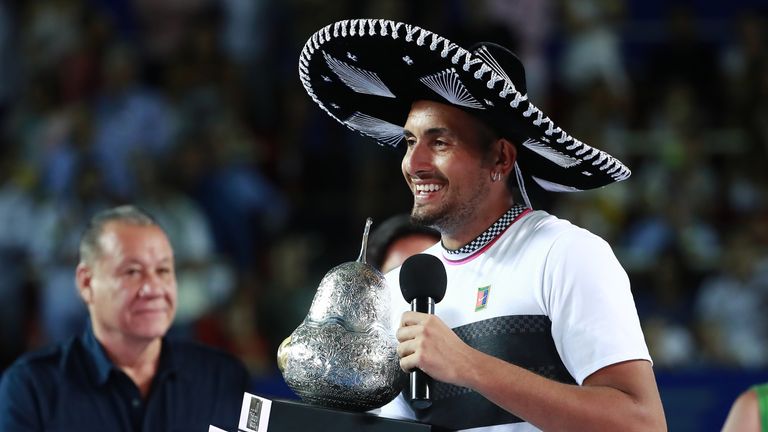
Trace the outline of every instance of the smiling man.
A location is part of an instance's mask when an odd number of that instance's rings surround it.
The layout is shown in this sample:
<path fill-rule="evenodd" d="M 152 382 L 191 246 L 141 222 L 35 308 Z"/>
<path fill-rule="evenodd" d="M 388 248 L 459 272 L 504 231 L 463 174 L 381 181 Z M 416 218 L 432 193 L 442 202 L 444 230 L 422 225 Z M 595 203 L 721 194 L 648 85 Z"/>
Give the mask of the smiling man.
<path fill-rule="evenodd" d="M 177 303 L 177 291 L 173 251 L 165 232 L 149 215 L 132 206 L 123 206 L 97 213 L 83 234 L 80 246 L 80 261 L 75 273 L 77 287 L 89 311 L 90 324 L 84 334 L 56 347 L 23 356 L 5 373 L 0 384 L 0 431 L 76 430 L 89 431 L 145 431 L 206 430 L 210 424 L 235 429 L 243 393 L 247 389 L 248 375 L 241 363 L 230 355 L 190 342 L 173 340 L 164 336 L 173 322 Z"/>
<path fill-rule="evenodd" d="M 382 408 L 381 415 L 417 419 L 446 429 L 479 432 L 553 430 L 665 431 L 664 414 L 648 353 L 625 271 L 604 239 L 531 205 L 525 186 L 549 192 L 575 192 L 602 187 L 629 178 L 630 170 L 615 158 L 568 135 L 528 99 L 523 66 L 514 54 L 499 45 L 483 42 L 467 50 L 441 36 L 416 26 L 387 20 L 363 19 L 336 22 L 321 29 L 308 40 L 299 58 L 299 74 L 306 91 L 333 119 L 383 145 L 398 148 L 406 141 L 401 171 L 413 195 L 412 220 L 439 230 L 442 239 L 424 252 L 439 258 L 446 267 L 447 288 L 434 316 L 410 311 L 399 291 L 399 267 L 387 273 L 401 368 L 407 372 L 418 368 L 433 379 L 430 404 L 412 404 L 404 393 Z M 515 187 L 522 199 L 515 201 Z"/>

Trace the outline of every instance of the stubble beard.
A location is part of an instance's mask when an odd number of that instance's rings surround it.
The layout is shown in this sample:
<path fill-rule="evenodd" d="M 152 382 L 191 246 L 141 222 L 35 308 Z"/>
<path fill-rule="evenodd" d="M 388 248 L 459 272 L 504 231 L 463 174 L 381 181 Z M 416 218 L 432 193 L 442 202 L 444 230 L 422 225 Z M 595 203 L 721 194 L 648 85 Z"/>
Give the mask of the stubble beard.
<path fill-rule="evenodd" d="M 489 188 L 486 183 L 478 179 L 477 183 L 471 188 L 466 195 L 455 197 L 450 201 L 439 203 L 438 207 L 432 209 L 414 205 L 411 214 L 411 219 L 412 223 L 428 227 L 435 229 L 442 234 L 453 234 L 460 231 L 465 225 L 475 217 L 480 208 L 480 202 L 489 194 Z"/>

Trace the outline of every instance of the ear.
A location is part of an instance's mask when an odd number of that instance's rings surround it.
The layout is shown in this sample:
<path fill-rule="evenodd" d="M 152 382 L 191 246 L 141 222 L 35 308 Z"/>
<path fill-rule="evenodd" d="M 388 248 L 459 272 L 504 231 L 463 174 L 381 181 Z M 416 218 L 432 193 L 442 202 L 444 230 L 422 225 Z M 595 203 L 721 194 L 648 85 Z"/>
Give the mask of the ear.
<path fill-rule="evenodd" d="M 85 304 L 90 305 L 93 296 L 92 281 L 93 277 L 91 268 L 87 264 L 80 262 L 76 269 L 75 279 L 78 291 Z"/>
<path fill-rule="evenodd" d="M 516 147 L 512 142 L 505 138 L 499 138 L 495 144 L 495 151 L 494 169 L 502 173 L 503 177 L 506 177 L 514 167 L 517 155 L 517 151 Z"/>

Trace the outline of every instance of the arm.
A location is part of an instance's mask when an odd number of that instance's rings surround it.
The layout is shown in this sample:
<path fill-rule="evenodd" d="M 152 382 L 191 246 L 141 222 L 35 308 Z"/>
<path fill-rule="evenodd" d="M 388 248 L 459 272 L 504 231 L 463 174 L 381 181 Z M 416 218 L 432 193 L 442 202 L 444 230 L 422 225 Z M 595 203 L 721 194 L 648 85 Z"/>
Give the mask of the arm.
<path fill-rule="evenodd" d="M 405 312 L 397 335 L 401 367 L 405 370 L 418 368 L 437 380 L 473 389 L 497 405 L 544 430 L 643 430 L 666 430 L 663 411 L 650 363 L 642 360 L 619 363 L 602 368 L 585 379 L 582 386 L 563 384 L 540 376 L 524 369 L 478 351 L 465 344 L 438 317 L 414 312 Z"/>
<path fill-rule="evenodd" d="M 758 401 L 755 390 L 748 390 L 740 395 L 733 404 L 723 427 L 722 432 L 760 432 L 761 428 Z"/>

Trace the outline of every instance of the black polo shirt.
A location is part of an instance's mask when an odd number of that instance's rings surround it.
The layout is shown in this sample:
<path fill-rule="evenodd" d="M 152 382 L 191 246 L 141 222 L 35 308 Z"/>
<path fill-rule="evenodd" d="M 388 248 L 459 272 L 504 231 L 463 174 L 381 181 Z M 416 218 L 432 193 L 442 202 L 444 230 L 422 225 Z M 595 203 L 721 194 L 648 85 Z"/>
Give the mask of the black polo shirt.
<path fill-rule="evenodd" d="M 0 383 L 0 432 L 29 431 L 163 431 L 207 431 L 210 424 L 236 432 L 243 392 L 247 390 L 249 376 L 242 363 L 229 354 L 189 341 L 163 339 L 160 361 L 147 400 L 142 399 L 138 388 L 125 373 L 115 367 L 98 342 L 89 326 L 83 335 L 55 347 L 23 355 L 3 374 Z"/>

